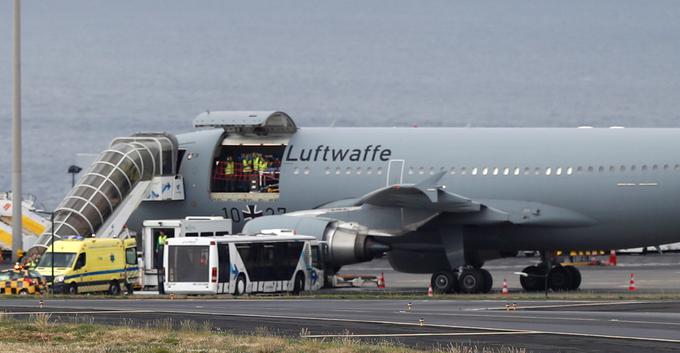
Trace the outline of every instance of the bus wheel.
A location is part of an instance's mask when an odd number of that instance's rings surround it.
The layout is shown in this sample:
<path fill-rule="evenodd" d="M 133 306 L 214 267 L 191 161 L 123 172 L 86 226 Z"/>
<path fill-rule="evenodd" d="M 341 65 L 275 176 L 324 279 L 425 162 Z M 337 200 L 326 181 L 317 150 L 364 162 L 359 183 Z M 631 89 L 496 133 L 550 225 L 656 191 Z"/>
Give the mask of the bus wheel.
<path fill-rule="evenodd" d="M 246 284 L 245 277 L 243 274 L 239 274 L 239 275 L 236 280 L 234 296 L 239 296 L 244 294 L 246 289 Z"/>
<path fill-rule="evenodd" d="M 300 271 L 296 275 L 294 283 L 293 294 L 296 295 L 300 294 L 304 289 L 305 285 L 305 281 L 304 277 Z"/>
<path fill-rule="evenodd" d="M 77 285 L 76 283 L 71 283 L 66 290 L 68 294 L 72 294 L 73 295 L 78 294 L 78 290 Z"/>
<path fill-rule="evenodd" d="M 115 296 L 120 294 L 121 292 L 120 286 L 118 282 L 116 281 L 112 281 L 111 283 L 110 281 L 108 292 L 109 294 Z"/>

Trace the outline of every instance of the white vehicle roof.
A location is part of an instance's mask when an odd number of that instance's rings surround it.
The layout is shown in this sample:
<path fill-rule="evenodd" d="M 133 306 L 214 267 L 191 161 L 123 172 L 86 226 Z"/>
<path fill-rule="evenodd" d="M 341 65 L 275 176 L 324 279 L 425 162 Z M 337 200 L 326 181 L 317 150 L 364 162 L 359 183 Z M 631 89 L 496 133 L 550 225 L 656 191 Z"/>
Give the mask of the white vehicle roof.
<path fill-rule="evenodd" d="M 148 227 L 179 227 L 183 223 L 190 221 L 225 221 L 229 219 L 219 216 L 189 216 L 182 219 L 175 219 L 153 220 L 147 220 L 143 222 L 143 226 Z"/>
<path fill-rule="evenodd" d="M 272 235 L 266 234 L 248 235 L 238 234 L 236 235 L 232 235 L 208 237 L 193 237 L 169 238 L 167 241 L 169 245 L 196 244 L 205 245 L 209 245 L 211 241 L 224 242 L 236 242 L 240 243 L 255 242 L 271 242 L 294 241 L 301 241 L 316 240 L 316 238 L 312 236 L 300 235 Z"/>

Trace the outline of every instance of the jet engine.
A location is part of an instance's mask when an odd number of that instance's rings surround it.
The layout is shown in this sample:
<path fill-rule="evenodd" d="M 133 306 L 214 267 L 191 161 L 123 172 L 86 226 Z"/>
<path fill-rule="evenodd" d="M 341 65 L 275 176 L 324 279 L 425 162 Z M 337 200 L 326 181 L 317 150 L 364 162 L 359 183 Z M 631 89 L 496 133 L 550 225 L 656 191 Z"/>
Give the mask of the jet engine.
<path fill-rule="evenodd" d="M 377 241 L 368 234 L 368 228 L 358 224 L 331 219 L 300 216 L 273 215 L 256 218 L 246 223 L 243 229 L 243 233 L 250 234 L 261 232 L 270 229 L 289 229 L 300 235 L 309 235 L 324 241 L 328 244 L 328 251 L 326 255 L 326 262 L 330 267 L 338 269 L 344 265 L 369 261 L 384 252 L 389 251 L 390 247 Z"/>

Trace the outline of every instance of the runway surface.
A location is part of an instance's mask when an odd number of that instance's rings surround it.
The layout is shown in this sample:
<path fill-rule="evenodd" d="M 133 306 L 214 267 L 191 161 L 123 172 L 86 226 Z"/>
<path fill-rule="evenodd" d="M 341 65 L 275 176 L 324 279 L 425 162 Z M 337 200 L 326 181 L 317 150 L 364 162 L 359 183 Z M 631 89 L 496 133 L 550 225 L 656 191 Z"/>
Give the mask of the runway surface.
<path fill-rule="evenodd" d="M 398 300 L 236 299 L 188 300 L 150 299 L 64 299 L 46 300 L 44 309 L 40 309 L 36 299 L 3 299 L 0 304 L 6 314 L 21 318 L 39 311 L 51 312 L 53 320 L 65 321 L 82 320 L 118 324 L 156 324 L 164 320 L 170 320 L 178 327 L 183 320 L 191 320 L 200 323 L 208 320 L 215 329 L 251 334 L 257 328 L 265 328 L 277 334 L 313 338 L 343 337 L 349 335 L 358 339 L 379 341 L 385 339 L 424 349 L 452 344 L 477 344 L 487 346 L 513 345 L 535 352 L 577 351 L 590 352 L 618 351 L 625 352 L 655 351 L 668 352 L 680 350 L 680 302 L 585 301 L 534 301 L 516 302 L 519 310 L 506 312 L 505 301 L 470 301 L 448 300 L 413 301 L 411 311 L 407 306 L 408 301 Z"/>

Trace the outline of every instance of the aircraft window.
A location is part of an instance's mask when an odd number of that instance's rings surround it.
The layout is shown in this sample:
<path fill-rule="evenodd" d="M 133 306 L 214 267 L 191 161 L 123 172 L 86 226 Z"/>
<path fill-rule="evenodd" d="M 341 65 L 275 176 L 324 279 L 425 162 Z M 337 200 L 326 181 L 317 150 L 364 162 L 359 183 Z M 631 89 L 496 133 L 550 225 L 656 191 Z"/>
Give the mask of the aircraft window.
<path fill-rule="evenodd" d="M 250 145 L 231 144 L 218 146 L 214 154 L 211 184 L 211 193 L 245 193 L 254 191 L 265 194 L 278 194 L 278 189 L 281 161 L 286 148 L 285 144 L 274 145 L 248 144 Z M 292 173 L 296 174 L 300 171 L 295 169 Z M 185 157 L 189 159 L 190 153 Z"/>
<path fill-rule="evenodd" d="M 514 170 L 514 175 L 516 176 L 520 174 L 520 168 L 518 167 L 517 166 Z"/>
<path fill-rule="evenodd" d="M 620 171 L 623 172 L 625 172 L 626 168 L 624 165 L 621 165 L 620 167 Z"/>
<path fill-rule="evenodd" d="M 337 175 L 341 174 L 341 170 L 340 167 L 336 167 L 336 169 L 335 174 Z"/>
<path fill-rule="evenodd" d="M 510 168 L 506 167 L 503 170 L 503 175 L 507 176 L 508 175 L 510 174 Z"/>
<path fill-rule="evenodd" d="M 411 175 L 414 173 L 413 167 L 409 167 L 408 174 Z"/>
<path fill-rule="evenodd" d="M 346 170 L 345 174 L 348 175 L 349 175 L 353 172 L 352 171 L 351 167 L 347 167 Z"/>
<path fill-rule="evenodd" d="M 636 170 L 636 166 L 635 165 L 631 165 L 630 169 L 631 171 L 635 171 Z"/>
<path fill-rule="evenodd" d="M 598 168 L 598 172 L 600 172 L 600 173 L 604 172 L 605 168 L 603 166 L 599 166 Z"/>
<path fill-rule="evenodd" d="M 578 174 L 582 173 L 583 169 L 581 166 L 578 166 L 576 170 Z"/>
<path fill-rule="evenodd" d="M 484 167 L 486 168 L 483 168 L 482 173 L 482 175 L 487 175 L 488 173 L 488 168 Z"/>
<path fill-rule="evenodd" d="M 546 170 L 545 174 L 549 176 L 550 174 L 551 176 L 552 170 L 549 166 Z"/>
<path fill-rule="evenodd" d="M 573 168 L 572 167 L 568 167 L 566 172 L 568 176 L 569 175 L 572 175 L 573 171 Z"/>
<path fill-rule="evenodd" d="M 646 165 L 642 165 L 641 170 L 643 171 L 647 171 L 647 166 Z"/>
<path fill-rule="evenodd" d="M 381 175 L 382 175 L 382 167 L 378 167 L 376 170 L 376 174 Z"/>
<path fill-rule="evenodd" d="M 295 167 L 293 171 L 293 174 L 297 175 L 298 173 L 299 175 L 299 168 L 297 167 Z"/>
<path fill-rule="evenodd" d="M 478 167 L 477 169 L 476 167 L 472 169 L 471 174 L 472 175 L 477 175 L 478 169 Z"/>
<path fill-rule="evenodd" d="M 609 172 L 615 172 L 615 167 L 613 166 L 609 166 Z"/>
<path fill-rule="evenodd" d="M 557 175 L 561 175 L 562 173 L 562 169 L 560 166 L 558 169 L 557 167 L 555 174 Z"/>
<path fill-rule="evenodd" d="M 593 166 L 588 166 L 588 172 L 593 172 L 594 170 Z"/>
<path fill-rule="evenodd" d="M 664 164 L 663 168 L 665 171 L 669 170 L 669 165 L 668 164 Z"/>
<path fill-rule="evenodd" d="M 530 173 L 530 169 L 529 167 L 525 167 L 524 170 L 524 175 L 529 175 Z"/>
<path fill-rule="evenodd" d="M 466 175 L 467 171 L 466 172 L 466 167 L 461 167 L 461 169 L 460 174 L 462 175 Z"/>
<path fill-rule="evenodd" d="M 541 173 L 541 169 L 537 167 L 536 167 L 534 172 L 536 176 L 537 175 L 540 175 Z"/>
<path fill-rule="evenodd" d="M 455 167 L 451 167 L 450 170 L 450 175 L 455 175 L 456 171 L 455 173 Z"/>
<path fill-rule="evenodd" d="M 369 176 L 370 175 L 372 174 L 372 169 L 371 167 L 367 167 L 366 172 Z"/>
<path fill-rule="evenodd" d="M 658 166 L 656 164 L 652 166 L 652 168 L 654 171 L 658 170 Z"/>
<path fill-rule="evenodd" d="M 430 167 L 429 174 L 432 175 L 434 174 L 434 167 Z"/>
<path fill-rule="evenodd" d="M 327 167 L 325 169 L 325 174 L 328 175 L 330 174 L 330 169 L 331 168 Z"/>
<path fill-rule="evenodd" d="M 493 170 L 493 175 L 498 175 L 499 171 L 499 168 L 495 167 Z"/>
<path fill-rule="evenodd" d="M 424 167 L 420 166 L 422 167 L 419 167 L 418 174 L 423 175 L 424 173 Z"/>
<path fill-rule="evenodd" d="M 675 164 L 674 168 L 676 171 L 680 170 L 680 164 Z"/>
<path fill-rule="evenodd" d="M 311 172 L 310 171 L 309 167 L 305 167 L 303 172 L 306 176 L 307 175 Z"/>
<path fill-rule="evenodd" d="M 361 167 L 357 167 L 356 169 L 356 173 L 357 175 L 361 175 L 362 171 Z"/>

